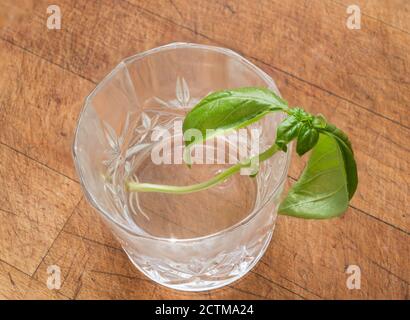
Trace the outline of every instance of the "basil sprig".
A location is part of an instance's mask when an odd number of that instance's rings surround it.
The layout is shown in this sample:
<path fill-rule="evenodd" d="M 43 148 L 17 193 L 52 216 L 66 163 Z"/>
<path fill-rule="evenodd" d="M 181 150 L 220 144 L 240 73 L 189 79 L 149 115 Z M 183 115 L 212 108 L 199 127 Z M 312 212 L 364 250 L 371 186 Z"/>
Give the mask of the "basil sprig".
<path fill-rule="evenodd" d="M 185 143 L 184 159 L 190 164 L 189 151 L 192 145 L 202 142 L 216 135 L 220 135 L 244 127 L 259 120 L 266 115 L 272 112 L 283 112 L 288 115 L 279 125 L 276 132 L 276 139 L 272 146 L 260 154 L 227 169 L 208 181 L 188 186 L 175 186 L 128 182 L 127 187 L 129 191 L 148 192 L 161 192 L 179 194 L 191 193 L 209 188 L 223 181 L 243 168 L 250 166 L 256 156 L 260 162 L 267 160 L 277 152 L 286 151 L 290 142 L 296 139 L 296 151 L 300 157 L 311 150 L 307 164 L 300 178 L 292 187 L 279 207 L 278 213 L 303 218 L 321 219 L 336 217 L 345 212 L 358 184 L 357 169 L 351 144 L 346 134 L 331 124 L 321 115 L 314 116 L 300 108 L 289 108 L 287 102 L 268 89 L 250 87 L 216 92 L 209 95 L 199 102 L 187 115 L 183 124 L 184 135 L 191 129 L 199 130 L 201 139 L 188 139 Z M 207 129 L 214 129 L 211 135 L 207 135 Z"/>

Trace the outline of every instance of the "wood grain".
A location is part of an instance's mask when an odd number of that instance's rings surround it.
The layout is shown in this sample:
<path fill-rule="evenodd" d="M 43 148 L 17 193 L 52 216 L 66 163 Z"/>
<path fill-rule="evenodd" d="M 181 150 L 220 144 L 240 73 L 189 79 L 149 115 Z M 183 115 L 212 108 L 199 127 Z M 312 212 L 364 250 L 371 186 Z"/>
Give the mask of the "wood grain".
<path fill-rule="evenodd" d="M 46 0 L 35 1 L 32 11 L 25 10 L 26 19 L 22 23 L 12 21 L 1 30 L 0 37 L 74 73 L 95 83 L 100 80 L 123 59 L 136 53 L 163 44 L 175 41 L 200 41 L 202 37 L 171 23 L 163 21 L 159 18 L 142 13 L 140 9 L 124 1 L 115 2 L 110 0 L 96 1 L 87 1 L 83 0 L 74 2 L 67 0 L 59 1 L 59 5 L 64 13 L 64 22 L 61 29 L 57 32 L 45 29 L 44 22 L 47 18 L 45 8 L 49 5 Z M 21 10 L 14 1 L 7 0 L 0 3 L 0 8 L 20 12 Z"/>
<path fill-rule="evenodd" d="M 346 7 L 338 5 L 331 1 L 274 1 L 270 0 L 253 2 L 245 1 L 191 1 L 189 6 L 182 0 L 176 0 L 171 3 L 165 0 L 156 2 L 135 0 L 129 0 L 152 16 L 160 16 L 169 21 L 200 34 L 214 41 L 225 45 L 292 75 L 330 92 L 361 107 L 384 116 L 408 127 L 410 123 L 410 115 L 408 111 L 410 83 L 408 70 L 410 61 L 410 35 L 364 15 L 361 22 L 363 27 L 360 31 L 347 29 L 346 24 L 347 17 Z"/>
<path fill-rule="evenodd" d="M 81 197 L 81 192 L 78 184 L 63 176 L 37 163 L 9 148 L 0 144 L 0 213 L 1 217 L 0 230 L 0 259 L 31 275 L 33 273 L 55 238 L 58 234 Z"/>
<path fill-rule="evenodd" d="M 109 247 L 112 247 L 120 249 L 121 247 L 118 242 L 114 237 L 108 230 L 102 219 L 96 211 L 89 205 L 84 198 L 79 204 L 65 226 L 64 231 L 65 232 L 80 236 L 81 238 L 90 239 L 98 243 L 100 243 Z"/>
<path fill-rule="evenodd" d="M 358 0 L 353 2 L 360 7 L 362 14 L 379 21 L 390 26 L 398 29 L 405 32 L 410 33 L 410 21 L 409 17 L 410 7 L 410 2 L 406 0 L 374 0 L 370 1 L 362 0 Z M 353 3 L 352 1 L 346 0 L 336 0 L 335 2 L 339 3 L 346 8 Z"/>
<path fill-rule="evenodd" d="M 329 299 L 339 298 L 360 299 L 381 299 L 408 298 L 410 293 L 410 273 L 407 267 L 410 261 L 409 256 L 402 253 L 410 251 L 410 245 L 407 235 L 396 230 L 392 227 L 382 224 L 371 218 L 361 214 L 350 208 L 343 218 L 324 222 L 316 221 L 306 221 L 285 217 L 279 218 L 272 242 L 268 251 L 256 269 L 282 285 L 303 296 L 311 297 L 312 294 L 317 297 Z M 361 290 L 349 290 L 346 286 L 346 269 L 348 265 L 357 265 L 361 268 L 362 276 L 362 283 Z"/>
<path fill-rule="evenodd" d="M 0 181 L 0 299 L 48 298 L 53 299 L 189 299 L 355 299 L 410 299 L 409 201 L 410 175 L 408 142 L 410 138 L 410 43 L 408 3 L 397 0 L 357 1 L 362 10 L 362 30 L 346 29 L 346 2 L 342 0 L 312 1 L 206 1 L 160 0 L 155 2 L 134 0 L 57 1 L 63 15 L 62 30 L 47 30 L 46 25 L 48 1 L 5 0 L 0 3 Z M 329 120 L 348 132 L 356 152 L 360 182 L 358 191 L 345 217 L 326 221 L 308 221 L 279 217 L 271 244 L 261 262 L 242 279 L 225 288 L 198 294 L 178 292 L 156 285 L 134 268 L 108 229 L 83 198 L 73 166 L 70 151 L 75 122 L 85 96 L 123 58 L 150 48 L 175 41 L 186 41 L 229 47 L 243 54 L 275 79 L 284 97 L 293 105 L 303 105 L 308 111 L 324 113 Z M 362 272 L 361 290 L 348 290 L 346 286 L 346 266 L 357 264 Z M 61 266 L 63 286 L 57 291 L 47 289 L 47 267 L 54 264 Z M 294 157 L 290 177 L 297 178 L 305 160 Z"/>
<path fill-rule="evenodd" d="M 409 40 L 410 35 L 366 16 L 362 17 L 363 30 L 358 31 L 346 28 L 346 7 L 330 1 L 264 1 L 254 2 L 190 1 L 188 6 L 183 0 L 170 2 L 165 0 L 155 1 L 120 1 L 116 9 L 116 15 L 109 14 L 113 9 L 110 1 L 77 1 L 74 7 L 66 1 L 61 1 L 61 10 L 67 12 L 66 24 L 71 28 L 63 28 L 60 33 L 49 33 L 40 37 L 45 17 L 44 2 L 38 1 L 35 5 L 36 16 L 30 15 L 25 22 L 4 29 L 0 36 L 73 71 L 95 81 L 100 78 L 122 58 L 147 48 L 147 38 L 155 45 L 177 40 L 208 42 L 224 45 L 330 92 L 361 107 L 377 113 L 403 125 L 410 127 L 410 117 L 407 109 L 410 80 L 407 72 L 410 59 Z M 64 43 L 76 38 L 75 48 L 69 54 L 64 48 Z M 115 51 L 115 60 L 108 64 L 107 49 Z M 82 50 L 91 47 L 91 55 L 84 54 Z M 84 28 L 86 21 L 92 28 Z M 266 14 L 266 8 L 275 8 Z M 15 3 L 8 0 L 10 8 Z M 101 12 L 97 19 L 95 12 Z M 84 20 L 85 15 L 92 20 Z M 122 30 L 117 35 L 115 30 Z"/>
<path fill-rule="evenodd" d="M 54 290 L 49 290 L 44 283 L 41 283 L 9 265 L 0 261 L 0 299 L 4 300 L 9 299 L 51 299 L 66 300 L 67 298 L 60 293 Z"/>
<path fill-rule="evenodd" d="M 0 96 L 0 127 L 8 129 L 0 131 L 0 142 L 6 144 L 45 165 L 73 179 L 77 179 L 73 166 L 71 154 L 72 135 L 77 118 L 85 96 L 91 91 L 94 85 L 64 70 L 4 41 L 0 39 L 0 69 L 3 75 L 0 79 L 0 85 L 2 89 Z"/>
<path fill-rule="evenodd" d="M 40 282 L 46 281 L 47 277 L 47 266 L 52 265 L 58 265 L 61 269 L 61 273 L 62 285 L 60 290 L 62 294 L 71 298 L 79 298 L 90 299 L 95 298 L 106 299 L 110 298 L 115 299 L 134 298 L 145 299 L 153 297 L 153 292 L 156 286 L 153 282 L 149 280 L 133 267 L 130 261 L 122 249 L 112 248 L 63 232 L 53 245 L 34 276 Z"/>

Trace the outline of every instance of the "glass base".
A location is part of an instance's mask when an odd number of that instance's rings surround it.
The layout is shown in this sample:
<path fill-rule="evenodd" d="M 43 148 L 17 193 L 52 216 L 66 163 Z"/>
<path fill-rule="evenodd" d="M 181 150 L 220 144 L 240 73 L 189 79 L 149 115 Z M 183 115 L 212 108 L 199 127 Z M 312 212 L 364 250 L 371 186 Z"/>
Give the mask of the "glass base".
<path fill-rule="evenodd" d="M 212 290 L 226 286 L 241 278 L 249 272 L 257 263 L 266 251 L 272 237 L 273 230 L 264 236 L 266 238 L 259 241 L 258 245 L 251 248 L 244 249 L 239 252 L 237 251 L 226 254 L 220 254 L 215 257 L 214 261 L 206 261 L 207 266 L 215 265 L 210 270 L 195 274 L 195 273 L 188 274 L 179 270 L 188 269 L 191 266 L 185 265 L 186 266 L 171 264 L 165 266 L 163 260 L 161 265 L 155 265 L 149 261 L 142 262 L 139 256 L 138 258 L 139 262 L 135 259 L 133 255 L 124 250 L 136 268 L 153 281 L 168 288 L 181 291 L 198 292 Z M 207 267 L 198 261 L 195 269 Z M 248 250 L 250 250 L 256 255 L 250 256 Z M 218 264 L 217 260 L 222 260 L 225 262 Z M 228 272 L 222 272 L 227 268 L 231 270 Z"/>

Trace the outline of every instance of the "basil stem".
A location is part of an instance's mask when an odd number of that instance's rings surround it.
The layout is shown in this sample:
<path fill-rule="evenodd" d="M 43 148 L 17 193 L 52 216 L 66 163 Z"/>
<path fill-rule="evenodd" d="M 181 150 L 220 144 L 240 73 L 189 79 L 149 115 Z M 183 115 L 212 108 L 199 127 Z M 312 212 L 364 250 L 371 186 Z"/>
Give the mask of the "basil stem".
<path fill-rule="evenodd" d="M 272 146 L 262 153 L 256 156 L 252 157 L 229 168 L 212 178 L 208 180 L 201 183 L 185 186 L 160 185 L 158 184 L 145 183 L 127 182 L 126 187 L 128 191 L 147 192 L 156 192 L 178 194 L 184 194 L 196 192 L 208 189 L 222 182 L 231 176 L 237 173 L 243 168 L 249 167 L 254 160 L 258 157 L 259 162 L 263 162 L 271 157 L 277 152 L 281 150 L 275 143 Z"/>

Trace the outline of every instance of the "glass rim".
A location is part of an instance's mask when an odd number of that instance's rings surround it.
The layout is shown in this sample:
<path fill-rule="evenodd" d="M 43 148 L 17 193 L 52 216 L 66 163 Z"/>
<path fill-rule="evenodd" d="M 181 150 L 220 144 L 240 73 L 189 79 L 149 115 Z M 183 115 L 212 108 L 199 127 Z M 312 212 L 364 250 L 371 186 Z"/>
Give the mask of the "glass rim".
<path fill-rule="evenodd" d="M 114 74 L 119 68 L 130 62 L 141 59 L 148 55 L 158 52 L 186 48 L 192 48 L 212 51 L 220 53 L 236 59 L 247 66 L 261 78 L 266 83 L 267 87 L 274 90 L 280 95 L 280 93 L 273 79 L 262 70 L 247 59 L 230 49 L 221 47 L 192 43 L 182 42 L 175 42 L 156 47 L 131 56 L 121 60 L 96 86 L 85 99 L 77 120 L 71 150 L 75 168 L 79 178 L 81 187 L 87 200 L 95 210 L 102 214 L 106 219 L 123 230 L 134 236 L 146 239 L 173 243 L 177 242 L 182 243 L 201 241 L 219 236 L 226 233 L 232 232 L 255 218 L 268 204 L 272 199 L 286 178 L 291 158 L 291 147 L 289 147 L 286 153 L 286 162 L 278 180 L 268 195 L 266 200 L 261 203 L 259 207 L 251 211 L 246 217 L 232 225 L 216 232 L 197 237 L 180 239 L 168 237 L 159 237 L 148 234 L 141 234 L 136 232 L 131 228 L 123 223 L 114 219 L 105 209 L 100 207 L 95 199 L 88 191 L 80 168 L 77 159 L 76 145 L 79 126 L 83 115 L 89 103 L 89 101 L 95 94 Z"/>

